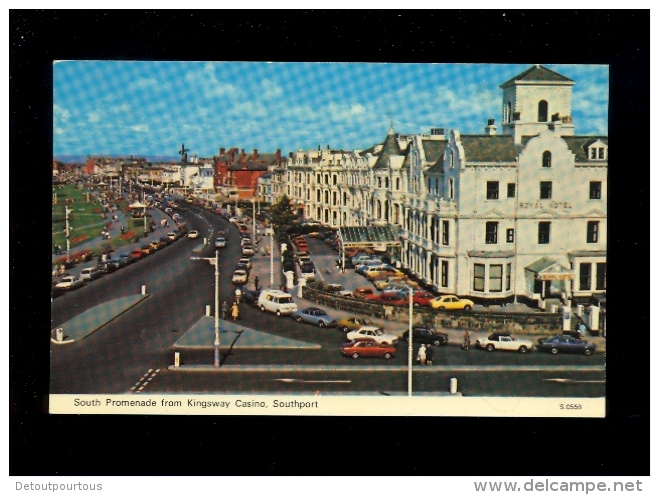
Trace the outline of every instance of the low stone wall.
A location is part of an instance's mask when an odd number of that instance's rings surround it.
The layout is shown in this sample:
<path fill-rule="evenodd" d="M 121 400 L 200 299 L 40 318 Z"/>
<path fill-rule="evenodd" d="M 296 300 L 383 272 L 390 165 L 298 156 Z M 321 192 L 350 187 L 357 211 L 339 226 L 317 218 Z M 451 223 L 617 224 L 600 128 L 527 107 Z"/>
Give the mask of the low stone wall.
<path fill-rule="evenodd" d="M 562 315 L 554 313 L 543 313 L 533 312 L 529 313 L 509 312 L 450 311 L 432 310 L 425 308 L 414 308 L 414 318 L 416 323 L 425 323 L 436 328 L 445 328 L 493 331 L 506 331 L 517 334 L 528 335 L 540 335 L 560 332 L 562 328 Z M 381 304 L 362 301 L 351 297 L 345 297 L 316 290 L 305 286 L 302 292 L 302 297 L 321 305 L 344 311 L 376 317 L 384 317 L 397 321 L 408 322 L 408 308 L 385 306 Z"/>

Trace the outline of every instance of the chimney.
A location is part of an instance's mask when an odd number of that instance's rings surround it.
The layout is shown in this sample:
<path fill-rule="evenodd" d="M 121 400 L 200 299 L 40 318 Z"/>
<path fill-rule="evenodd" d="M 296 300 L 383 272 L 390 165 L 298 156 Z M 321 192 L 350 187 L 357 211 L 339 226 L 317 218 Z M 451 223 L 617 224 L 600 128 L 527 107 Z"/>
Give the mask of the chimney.
<path fill-rule="evenodd" d="M 280 164 L 282 160 L 281 151 L 281 149 L 277 149 L 276 152 L 276 160 L 278 164 Z"/>
<path fill-rule="evenodd" d="M 255 148 L 253 150 L 253 160 L 255 161 L 257 160 L 259 155 L 258 154 L 258 150 L 259 149 Z"/>
<path fill-rule="evenodd" d="M 240 160 L 241 162 L 244 161 L 246 156 L 245 151 L 244 149 L 241 149 Z"/>
<path fill-rule="evenodd" d="M 487 120 L 487 125 L 485 128 L 485 133 L 490 136 L 492 136 L 496 134 L 496 130 L 495 119 L 491 118 Z"/>
<path fill-rule="evenodd" d="M 224 155 L 226 150 L 224 149 L 226 148 L 222 147 L 220 149 L 220 156 L 223 156 Z"/>

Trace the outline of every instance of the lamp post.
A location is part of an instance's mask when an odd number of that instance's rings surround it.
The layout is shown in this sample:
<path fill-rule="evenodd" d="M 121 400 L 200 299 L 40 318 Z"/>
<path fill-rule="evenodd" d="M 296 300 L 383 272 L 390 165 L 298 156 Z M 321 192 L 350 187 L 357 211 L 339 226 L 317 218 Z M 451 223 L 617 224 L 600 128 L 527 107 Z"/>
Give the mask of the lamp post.
<path fill-rule="evenodd" d="M 412 287 L 408 285 L 409 293 L 409 310 L 408 347 L 408 396 L 411 397 L 412 395 L 412 378 L 413 356 L 413 300 Z"/>
<path fill-rule="evenodd" d="M 219 249 L 216 249 L 215 257 L 210 258 L 192 257 L 189 259 L 196 260 L 207 260 L 210 264 L 215 266 L 215 304 L 214 327 L 214 358 L 213 363 L 215 368 L 220 366 L 220 328 L 219 307 L 220 303 L 219 288 Z"/>
<path fill-rule="evenodd" d="M 273 288 L 274 284 L 274 248 L 273 250 L 274 242 L 273 238 L 274 232 L 273 228 L 270 224 L 270 288 Z"/>
<path fill-rule="evenodd" d="M 70 233 L 69 218 L 69 214 L 72 210 L 69 209 L 68 206 L 65 206 L 65 212 L 66 230 L 66 234 L 67 254 L 66 258 L 67 264 L 70 260 Z"/>
<path fill-rule="evenodd" d="M 256 234 L 256 219 L 255 202 L 255 198 L 252 198 L 252 205 L 253 203 L 252 210 L 252 223 L 253 227 L 252 230 L 253 230 L 252 234 L 253 242 L 257 243 Z"/>

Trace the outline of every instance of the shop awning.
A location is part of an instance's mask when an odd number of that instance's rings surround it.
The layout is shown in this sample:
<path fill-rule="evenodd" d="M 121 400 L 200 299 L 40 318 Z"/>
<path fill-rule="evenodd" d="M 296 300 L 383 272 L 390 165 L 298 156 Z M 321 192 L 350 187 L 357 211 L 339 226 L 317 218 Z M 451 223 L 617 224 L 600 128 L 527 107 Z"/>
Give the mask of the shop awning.
<path fill-rule="evenodd" d="M 573 273 L 568 269 L 560 264 L 555 260 L 548 258 L 542 258 L 524 268 L 528 271 L 534 274 L 537 280 L 566 280 L 573 279 Z"/>

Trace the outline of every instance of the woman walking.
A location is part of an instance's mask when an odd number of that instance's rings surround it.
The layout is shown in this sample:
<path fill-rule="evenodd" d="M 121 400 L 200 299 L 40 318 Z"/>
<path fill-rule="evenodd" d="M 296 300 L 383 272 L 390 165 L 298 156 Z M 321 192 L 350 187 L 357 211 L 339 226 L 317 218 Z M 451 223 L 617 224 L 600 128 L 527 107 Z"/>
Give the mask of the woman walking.
<path fill-rule="evenodd" d="M 234 302 L 231 309 L 231 315 L 234 321 L 236 321 L 239 317 L 239 307 L 237 303 L 235 302 Z"/>

